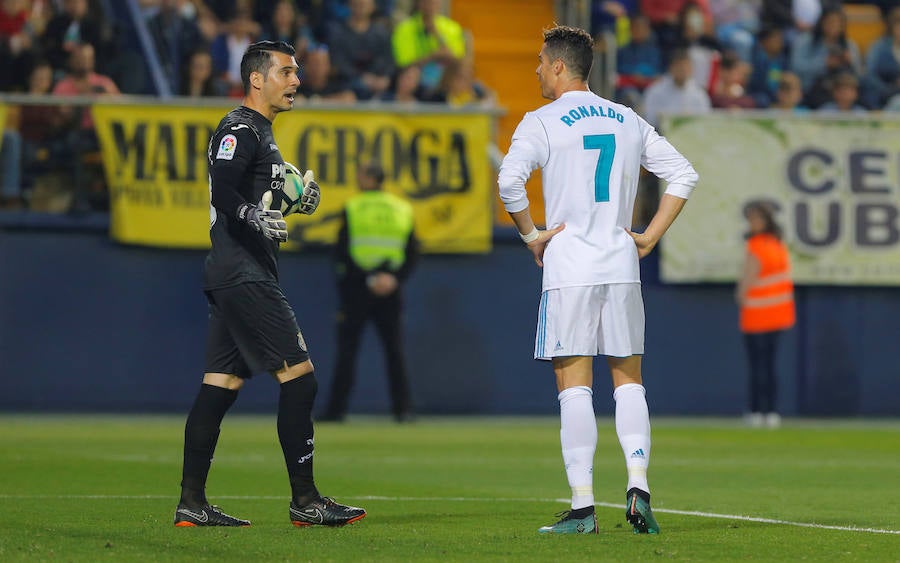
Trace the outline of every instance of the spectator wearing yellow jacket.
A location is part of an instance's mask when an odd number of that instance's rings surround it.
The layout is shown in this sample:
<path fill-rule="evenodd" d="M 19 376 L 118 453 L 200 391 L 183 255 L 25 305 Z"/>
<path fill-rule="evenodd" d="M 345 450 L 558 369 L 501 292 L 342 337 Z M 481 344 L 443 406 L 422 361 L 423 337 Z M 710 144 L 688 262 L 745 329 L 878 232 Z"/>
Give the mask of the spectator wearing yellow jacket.
<path fill-rule="evenodd" d="M 400 69 L 413 65 L 421 66 L 422 72 L 421 83 L 427 89 L 433 89 L 438 86 L 445 68 L 463 58 L 466 52 L 466 44 L 463 30 L 459 23 L 439 13 L 440 0 L 417 0 L 414 12 L 395 26 L 392 36 L 392 44 L 395 64 Z"/>

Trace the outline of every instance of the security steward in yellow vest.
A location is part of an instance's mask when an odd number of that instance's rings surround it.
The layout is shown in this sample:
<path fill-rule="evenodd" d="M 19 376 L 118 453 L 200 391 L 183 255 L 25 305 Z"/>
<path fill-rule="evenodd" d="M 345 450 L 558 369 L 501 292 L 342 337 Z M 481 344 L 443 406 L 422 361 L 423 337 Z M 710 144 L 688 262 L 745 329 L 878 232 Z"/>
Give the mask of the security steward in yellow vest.
<path fill-rule="evenodd" d="M 409 421 L 411 416 L 410 390 L 404 357 L 401 321 L 402 301 L 402 286 L 410 274 L 418 254 L 412 207 L 407 201 L 381 190 L 385 174 L 379 163 L 369 163 L 358 168 L 358 180 L 361 193 L 351 198 L 346 205 L 343 225 L 340 230 L 335 254 L 340 307 L 337 320 L 337 353 L 336 366 L 326 410 L 320 421 L 342 421 L 346 413 L 349 397 L 354 383 L 359 345 L 366 322 L 372 320 L 384 348 L 393 414 L 398 423 Z"/>

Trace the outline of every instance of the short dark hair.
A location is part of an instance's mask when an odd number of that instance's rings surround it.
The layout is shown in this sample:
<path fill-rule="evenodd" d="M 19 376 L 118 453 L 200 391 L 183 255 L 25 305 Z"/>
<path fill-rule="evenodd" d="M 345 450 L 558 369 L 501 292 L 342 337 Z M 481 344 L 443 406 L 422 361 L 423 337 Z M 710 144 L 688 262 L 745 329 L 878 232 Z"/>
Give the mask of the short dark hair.
<path fill-rule="evenodd" d="M 734 51 L 729 50 L 722 53 L 720 60 L 720 68 L 723 70 L 731 70 L 736 68 L 743 62 L 739 55 Z"/>
<path fill-rule="evenodd" d="M 770 23 L 762 23 L 756 34 L 757 40 L 763 41 L 776 34 L 784 35 L 782 29 Z"/>
<path fill-rule="evenodd" d="M 259 41 L 248 46 L 241 60 L 240 70 L 242 83 L 245 95 L 250 92 L 250 75 L 254 72 L 260 72 L 263 76 L 267 76 L 268 72 L 272 65 L 271 54 L 274 50 L 294 57 L 295 51 L 293 46 L 283 41 Z"/>
<path fill-rule="evenodd" d="M 689 61 L 691 60 L 690 55 L 688 50 L 684 48 L 676 48 L 670 53 L 668 68 L 672 68 L 670 67 L 677 62 L 681 62 L 686 60 Z"/>
<path fill-rule="evenodd" d="M 755 200 L 748 202 L 744 207 L 743 214 L 746 219 L 750 213 L 755 212 L 761 216 L 765 224 L 763 233 L 770 234 L 779 239 L 782 239 L 782 230 L 775 220 L 775 213 L 778 207 L 777 203 L 767 200 Z M 746 236 L 749 238 L 749 234 Z"/>
<path fill-rule="evenodd" d="M 582 29 L 566 26 L 557 25 L 543 31 L 544 42 L 546 46 L 545 52 L 552 61 L 558 59 L 564 63 L 571 74 L 586 81 L 589 75 L 593 61 L 593 40 L 590 34 Z"/>
<path fill-rule="evenodd" d="M 384 170 L 382 166 L 376 161 L 370 161 L 364 165 L 363 168 L 364 173 L 372 178 L 380 186 L 384 181 L 386 175 Z"/>
<path fill-rule="evenodd" d="M 833 78 L 832 85 L 832 90 L 833 90 L 839 87 L 846 87 L 859 88 L 859 81 L 853 73 L 842 71 Z"/>

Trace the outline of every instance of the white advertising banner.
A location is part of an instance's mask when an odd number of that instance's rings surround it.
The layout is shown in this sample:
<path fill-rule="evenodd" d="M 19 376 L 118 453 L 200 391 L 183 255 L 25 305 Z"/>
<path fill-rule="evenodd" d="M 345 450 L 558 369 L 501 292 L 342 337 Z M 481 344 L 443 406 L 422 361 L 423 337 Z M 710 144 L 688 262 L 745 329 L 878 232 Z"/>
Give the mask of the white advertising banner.
<path fill-rule="evenodd" d="M 682 214 L 661 241 L 661 280 L 674 283 L 733 282 L 738 278 L 743 258 L 746 225 L 742 208 L 753 200 L 771 201 L 791 254 L 795 283 L 813 285 L 900 285 L 900 116 L 857 114 L 841 117 L 818 114 L 720 113 L 702 116 L 670 116 L 662 123 L 662 130 L 675 147 L 691 161 L 701 178 Z"/>

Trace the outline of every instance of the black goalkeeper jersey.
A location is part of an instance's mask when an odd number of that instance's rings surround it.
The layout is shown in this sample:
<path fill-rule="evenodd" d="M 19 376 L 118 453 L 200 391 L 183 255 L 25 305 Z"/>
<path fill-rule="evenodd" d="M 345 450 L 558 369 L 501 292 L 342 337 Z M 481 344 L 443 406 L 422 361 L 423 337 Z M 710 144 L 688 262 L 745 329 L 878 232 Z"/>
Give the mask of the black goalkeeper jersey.
<path fill-rule="evenodd" d="M 204 289 L 213 289 L 232 286 L 243 283 L 265 281 L 277 282 L 278 275 L 277 268 L 278 243 L 253 230 L 247 223 L 236 218 L 239 208 L 245 203 L 258 204 L 265 190 L 281 190 L 284 182 L 284 161 L 274 140 L 271 122 L 259 113 L 243 105 L 229 112 L 222 120 L 210 140 L 208 148 L 208 162 L 211 202 L 211 219 L 210 236 L 212 246 L 205 263 Z"/>

